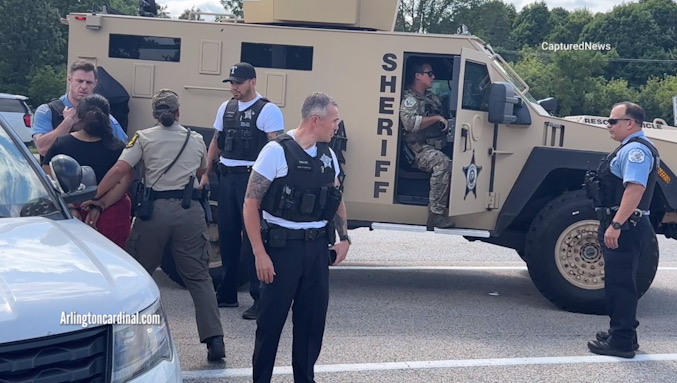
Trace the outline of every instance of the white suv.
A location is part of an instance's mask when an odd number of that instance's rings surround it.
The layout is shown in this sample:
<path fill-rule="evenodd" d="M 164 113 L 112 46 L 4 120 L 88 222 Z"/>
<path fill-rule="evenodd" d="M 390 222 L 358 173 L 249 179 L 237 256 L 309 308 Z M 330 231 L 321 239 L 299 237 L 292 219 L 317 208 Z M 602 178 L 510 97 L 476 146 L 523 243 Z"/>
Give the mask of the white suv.
<path fill-rule="evenodd" d="M 34 157 L 0 115 L 0 233 L 0 381 L 99 382 L 181 382 L 181 373 L 178 354 L 170 334 L 167 320 L 162 306 L 158 287 L 143 267 L 124 251 L 96 231 L 70 215 L 66 203 L 90 198 L 96 186 L 72 188 L 81 185 L 80 166 L 75 163 L 75 176 L 70 178 L 55 169 L 56 178 L 72 180 L 70 187 L 59 187 L 64 192 L 58 192 L 53 181 L 45 175 Z"/>
<path fill-rule="evenodd" d="M 27 97 L 23 96 L 4 93 L 0 93 L 0 115 L 5 118 L 11 128 L 13 129 L 23 142 L 27 144 L 32 142 L 32 134 L 31 123 L 33 115 L 30 109 L 26 103 Z"/>

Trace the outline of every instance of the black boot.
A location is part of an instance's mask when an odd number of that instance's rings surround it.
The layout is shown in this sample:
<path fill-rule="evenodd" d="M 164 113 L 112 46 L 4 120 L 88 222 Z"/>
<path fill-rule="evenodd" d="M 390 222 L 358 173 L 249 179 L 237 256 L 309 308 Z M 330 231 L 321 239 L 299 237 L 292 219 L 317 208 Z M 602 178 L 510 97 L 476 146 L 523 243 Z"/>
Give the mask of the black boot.
<path fill-rule="evenodd" d="M 225 346 L 223 336 L 214 336 L 207 339 L 205 343 L 206 343 L 208 350 L 208 355 L 207 357 L 209 361 L 214 361 L 219 360 L 225 358 Z"/>

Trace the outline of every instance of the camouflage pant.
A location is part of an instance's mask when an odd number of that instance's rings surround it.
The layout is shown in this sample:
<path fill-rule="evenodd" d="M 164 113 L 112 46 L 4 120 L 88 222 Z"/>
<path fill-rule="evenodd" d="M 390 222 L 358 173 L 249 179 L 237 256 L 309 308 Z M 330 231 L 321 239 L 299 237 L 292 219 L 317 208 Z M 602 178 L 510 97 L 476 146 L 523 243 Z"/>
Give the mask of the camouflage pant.
<path fill-rule="evenodd" d="M 429 207 L 430 211 L 436 214 L 443 214 L 447 205 L 449 192 L 451 165 L 451 161 L 449 157 L 442 152 L 428 145 L 423 145 L 421 151 L 415 153 L 415 158 L 414 165 L 419 169 L 423 171 L 432 173 L 430 180 Z"/>

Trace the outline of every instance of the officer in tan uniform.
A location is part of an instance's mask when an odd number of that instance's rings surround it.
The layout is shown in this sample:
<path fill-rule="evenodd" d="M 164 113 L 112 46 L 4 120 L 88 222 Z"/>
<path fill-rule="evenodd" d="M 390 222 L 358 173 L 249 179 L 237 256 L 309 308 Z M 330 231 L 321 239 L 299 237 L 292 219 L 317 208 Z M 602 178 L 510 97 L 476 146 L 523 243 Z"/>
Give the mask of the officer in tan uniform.
<path fill-rule="evenodd" d="M 414 76 L 413 81 L 408 89 L 404 91 L 400 111 L 400 116 L 404 132 L 405 145 L 412 151 L 415 157 L 413 165 L 420 170 L 431 173 L 430 184 L 428 227 L 450 228 L 454 226 L 453 220 L 445 214 L 445 210 L 449 193 L 451 162 L 450 158 L 440 150 L 446 145 L 446 135 L 448 120 L 441 115 L 441 102 L 437 96 L 429 90 L 433 86 L 434 73 L 429 63 L 414 64 Z"/>
<path fill-rule="evenodd" d="M 178 124 L 179 110 L 179 98 L 172 90 L 162 89 L 152 99 L 153 116 L 161 123 L 153 127 L 137 132 L 122 153 L 118 161 L 102 180 L 98 187 L 97 196 L 102 196 L 139 162 L 143 160 L 143 175 L 141 180 L 147 189 L 146 206 L 139 206 L 126 247 L 127 251 L 151 274 L 160 264 L 165 246 L 169 241 L 178 272 L 193 298 L 200 341 L 207 344 L 209 361 L 225 358 L 222 326 L 213 285 L 208 271 L 207 236 L 204 212 L 199 202 L 198 190 L 191 190 L 206 168 L 206 147 L 202 138 L 198 133 L 192 132 Z"/>

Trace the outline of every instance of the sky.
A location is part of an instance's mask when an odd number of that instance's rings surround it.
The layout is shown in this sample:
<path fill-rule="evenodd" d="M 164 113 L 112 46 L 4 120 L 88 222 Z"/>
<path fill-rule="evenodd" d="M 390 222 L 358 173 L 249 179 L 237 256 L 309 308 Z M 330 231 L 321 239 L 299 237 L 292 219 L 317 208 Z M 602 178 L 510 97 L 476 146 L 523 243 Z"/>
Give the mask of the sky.
<path fill-rule="evenodd" d="M 601 1 L 599 0 L 546 0 L 545 2 L 550 10 L 559 6 L 570 11 L 582 8 L 586 8 L 594 13 L 599 12 L 606 12 L 612 9 L 616 5 L 626 2 L 633 2 L 635 1 L 612 0 Z M 199 7 L 202 11 L 209 12 L 216 12 L 218 13 L 225 12 L 219 0 L 156 0 L 156 3 L 168 6 L 168 11 L 172 17 L 178 17 L 185 9 L 189 9 L 194 6 L 196 10 Z M 536 2 L 536 0 L 502 0 L 506 3 L 511 3 L 515 5 L 518 12 L 526 5 Z"/>

